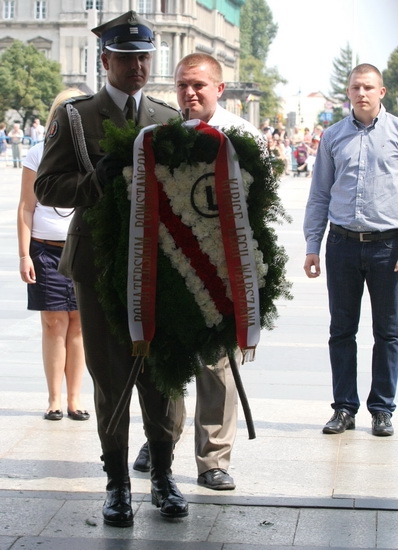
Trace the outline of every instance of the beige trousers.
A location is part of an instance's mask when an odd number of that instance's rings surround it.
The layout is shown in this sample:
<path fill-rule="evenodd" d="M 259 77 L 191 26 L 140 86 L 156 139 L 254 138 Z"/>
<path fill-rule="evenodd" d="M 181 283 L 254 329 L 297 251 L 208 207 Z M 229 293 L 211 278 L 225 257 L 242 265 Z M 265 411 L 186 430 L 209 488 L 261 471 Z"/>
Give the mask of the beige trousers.
<path fill-rule="evenodd" d="M 230 463 L 232 448 L 236 437 L 237 427 L 238 397 L 236 388 L 228 357 L 224 357 L 214 366 L 206 366 L 196 380 L 196 392 L 197 390 L 195 417 L 195 456 L 199 475 L 210 469 L 219 468 L 227 470 Z M 241 363 L 241 352 L 237 351 L 236 356 L 237 365 Z"/>

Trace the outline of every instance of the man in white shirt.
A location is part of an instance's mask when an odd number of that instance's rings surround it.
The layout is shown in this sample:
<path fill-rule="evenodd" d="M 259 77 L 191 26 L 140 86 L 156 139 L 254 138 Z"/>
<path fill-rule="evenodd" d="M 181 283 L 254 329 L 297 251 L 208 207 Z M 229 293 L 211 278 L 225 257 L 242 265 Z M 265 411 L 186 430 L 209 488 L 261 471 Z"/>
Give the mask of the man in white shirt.
<path fill-rule="evenodd" d="M 196 379 L 195 444 L 195 455 L 198 471 L 198 484 L 217 490 L 230 490 L 235 488 L 234 480 L 228 473 L 232 448 L 236 436 L 237 426 L 237 392 L 228 357 L 224 355 L 215 365 L 207 365 Z M 266 143 L 261 132 L 251 123 L 221 107 L 218 103 L 225 89 L 221 64 L 209 54 L 195 53 L 186 56 L 176 65 L 175 78 L 178 104 L 184 114 L 189 113 L 188 119 L 198 119 L 221 130 L 233 127 L 238 128 L 255 136 L 265 147 Z M 240 352 L 237 352 L 237 363 L 240 363 Z"/>
<path fill-rule="evenodd" d="M 31 144 L 34 145 L 44 140 L 44 126 L 40 124 L 40 120 L 37 118 L 35 118 L 32 123 L 31 130 Z"/>

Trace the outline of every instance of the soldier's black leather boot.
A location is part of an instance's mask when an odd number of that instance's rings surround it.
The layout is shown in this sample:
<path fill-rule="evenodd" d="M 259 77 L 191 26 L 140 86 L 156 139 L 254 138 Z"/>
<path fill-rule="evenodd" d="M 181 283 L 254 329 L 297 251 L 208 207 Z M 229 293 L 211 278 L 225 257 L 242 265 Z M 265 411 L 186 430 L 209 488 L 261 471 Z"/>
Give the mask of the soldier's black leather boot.
<path fill-rule="evenodd" d="M 111 526 L 120 527 L 129 527 L 133 525 L 133 514 L 131 504 L 131 490 L 130 479 L 128 469 L 128 449 L 121 450 L 104 453 L 101 458 L 104 462 L 103 470 L 107 473 L 108 481 L 106 488 L 107 493 L 103 508 L 103 513 L 104 523 Z"/>
<path fill-rule="evenodd" d="M 149 448 L 151 463 L 151 480 L 152 486 L 151 491 L 153 504 L 160 508 L 160 513 L 163 517 L 170 518 L 180 518 L 188 516 L 188 504 L 178 488 L 172 476 L 171 466 L 172 462 L 174 445 L 173 442 L 149 442 Z"/>

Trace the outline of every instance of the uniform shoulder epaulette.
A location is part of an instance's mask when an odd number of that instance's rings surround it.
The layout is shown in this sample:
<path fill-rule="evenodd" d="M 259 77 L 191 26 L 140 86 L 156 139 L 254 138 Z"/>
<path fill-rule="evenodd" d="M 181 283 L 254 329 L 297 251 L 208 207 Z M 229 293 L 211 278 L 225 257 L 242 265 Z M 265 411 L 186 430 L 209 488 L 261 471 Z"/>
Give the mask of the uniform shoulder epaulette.
<path fill-rule="evenodd" d="M 78 96 L 70 98 L 64 102 L 64 105 L 68 104 L 72 104 L 77 102 L 82 101 L 88 100 L 93 98 L 95 96 L 92 94 L 88 95 Z"/>
<path fill-rule="evenodd" d="M 179 112 L 178 109 L 160 99 L 152 97 L 153 96 L 146 96 L 148 100 L 149 100 L 160 105 L 164 106 L 177 112 Z"/>

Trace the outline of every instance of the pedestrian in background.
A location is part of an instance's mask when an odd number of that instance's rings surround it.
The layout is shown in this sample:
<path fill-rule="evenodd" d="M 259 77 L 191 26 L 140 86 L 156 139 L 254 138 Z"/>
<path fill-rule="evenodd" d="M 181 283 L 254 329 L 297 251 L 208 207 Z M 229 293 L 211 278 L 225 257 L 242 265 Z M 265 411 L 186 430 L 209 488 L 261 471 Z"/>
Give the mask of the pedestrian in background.
<path fill-rule="evenodd" d="M 292 170 L 292 160 L 293 150 L 292 148 L 290 139 L 286 137 L 284 140 L 285 152 L 285 162 L 284 160 L 285 166 L 285 175 L 290 175 Z"/>
<path fill-rule="evenodd" d="M 28 310 L 40 311 L 42 330 L 42 355 L 48 390 L 48 406 L 44 415 L 44 419 L 57 421 L 63 419 L 62 402 L 62 384 L 65 376 L 67 393 L 67 416 L 74 420 L 88 420 L 90 414 L 81 408 L 80 396 L 85 363 L 80 318 L 76 302 L 72 281 L 58 272 L 58 266 L 73 212 L 72 208 L 54 208 L 42 205 L 38 202 L 34 193 L 34 184 L 38 168 L 43 152 L 43 141 L 28 150 L 23 163 L 20 200 L 18 207 L 18 234 L 20 261 L 19 267 L 22 280 L 27 284 Z M 47 122 L 47 128 L 56 108 L 69 98 L 84 95 L 79 89 L 66 89 L 55 98 Z"/>
<path fill-rule="evenodd" d="M 21 128 L 19 122 L 14 122 L 13 126 L 8 135 L 11 146 L 13 162 L 13 168 L 22 168 L 22 146 L 24 134 Z"/>
<path fill-rule="evenodd" d="M 318 149 L 304 223 L 307 252 L 304 269 L 308 277 L 315 278 L 321 274 L 319 253 L 328 219 L 331 223 L 326 245 L 326 268 L 330 315 L 329 349 L 333 381 L 334 413 L 323 429 L 324 434 L 336 434 L 355 427 L 355 417 L 360 405 L 357 384 L 357 349 L 356 336 L 360 319 L 361 303 L 365 282 L 371 299 L 373 333 L 372 380 L 366 406 L 372 416 L 372 433 L 376 436 L 389 436 L 394 433 L 391 418 L 396 406 L 394 402 L 398 375 L 398 134 L 398 118 L 386 112 L 381 102 L 386 92 L 380 71 L 371 64 L 361 64 L 354 68 L 349 77 L 347 93 L 352 105 L 351 114 L 324 131 Z"/>
<path fill-rule="evenodd" d="M 7 146 L 6 125 L 3 121 L 0 124 L 0 163 L 4 157 L 4 161 L 6 161 Z"/>
<path fill-rule="evenodd" d="M 32 123 L 30 131 L 31 143 L 32 146 L 44 140 L 44 130 L 45 132 L 44 126 L 40 124 L 40 122 L 39 118 L 35 118 Z"/>

